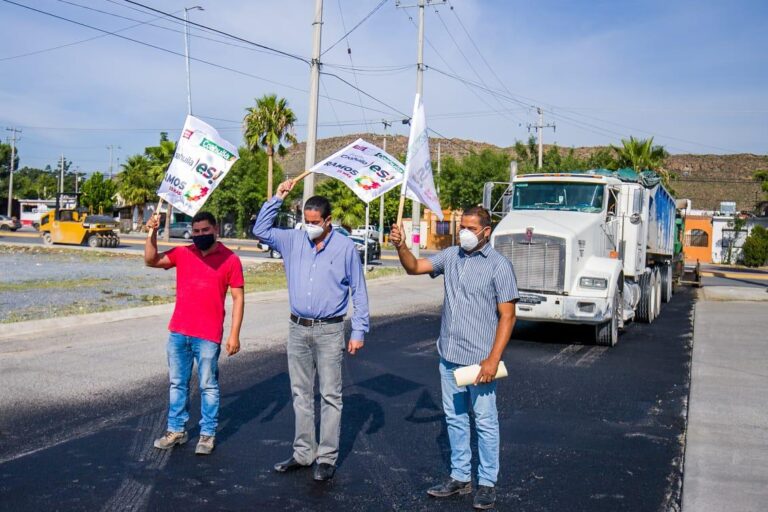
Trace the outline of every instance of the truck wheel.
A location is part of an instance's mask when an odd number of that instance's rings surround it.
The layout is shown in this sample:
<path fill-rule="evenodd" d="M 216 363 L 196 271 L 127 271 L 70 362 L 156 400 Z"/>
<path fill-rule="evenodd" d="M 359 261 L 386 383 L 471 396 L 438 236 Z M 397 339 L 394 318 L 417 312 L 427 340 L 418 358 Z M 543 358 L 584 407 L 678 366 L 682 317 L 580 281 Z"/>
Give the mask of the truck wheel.
<path fill-rule="evenodd" d="M 44 232 L 42 236 L 43 241 L 44 245 L 51 246 L 53 243 L 51 235 L 49 232 Z"/>
<path fill-rule="evenodd" d="M 595 326 L 595 343 L 600 346 L 606 346 L 611 347 L 615 346 L 618 341 L 619 329 L 619 320 L 621 315 L 620 306 L 621 300 L 620 293 L 616 291 L 613 298 L 611 310 L 612 312 L 612 318 L 608 321 Z"/>
<path fill-rule="evenodd" d="M 654 295 L 654 318 L 658 317 L 661 311 L 662 297 L 663 294 L 662 289 L 662 283 L 661 272 L 658 266 L 654 270 L 654 278 L 655 282 Z"/>
<path fill-rule="evenodd" d="M 636 316 L 637 320 L 646 323 L 652 323 L 654 316 L 654 293 L 653 272 L 646 272 L 641 276 L 639 284 L 641 291 L 640 299 L 637 307 Z"/>
<path fill-rule="evenodd" d="M 100 246 L 99 239 L 98 235 L 91 235 L 87 240 L 87 242 L 88 246 L 92 248 L 96 248 Z"/>
<path fill-rule="evenodd" d="M 661 267 L 661 299 L 663 303 L 667 303 L 671 301 L 672 296 L 674 292 L 673 285 L 673 268 L 671 264 L 667 263 Z"/>

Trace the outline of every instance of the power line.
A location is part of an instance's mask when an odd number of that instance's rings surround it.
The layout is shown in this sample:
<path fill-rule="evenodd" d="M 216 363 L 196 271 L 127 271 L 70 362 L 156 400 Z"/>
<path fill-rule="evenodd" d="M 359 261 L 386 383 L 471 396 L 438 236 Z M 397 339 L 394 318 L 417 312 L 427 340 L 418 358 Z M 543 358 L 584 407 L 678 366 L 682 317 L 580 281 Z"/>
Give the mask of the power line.
<path fill-rule="evenodd" d="M 449 37 L 454 44 L 458 51 L 474 74 L 480 81 L 484 86 L 488 87 L 487 83 L 484 81 L 458 43 L 437 9 L 435 9 L 435 13 L 438 19 L 442 25 Z M 493 97 L 500 106 L 504 108 L 499 98 L 494 95 Z"/>
<path fill-rule="evenodd" d="M 110 31 L 52 13 L 38 9 L 10 0 L 0 0 L 1 1 L 64 21 L 88 28 L 132 42 L 164 52 L 186 58 L 185 54 L 156 45 L 118 34 L 114 31 Z M 191 60 L 221 69 L 283 87 L 306 94 L 307 90 L 284 83 L 269 79 L 233 68 L 195 57 L 190 56 Z M 359 105 L 342 99 L 329 96 L 328 99 L 349 105 L 359 107 Z M 389 113 L 370 107 L 362 107 L 368 110 L 379 113 L 387 114 Z"/>
<path fill-rule="evenodd" d="M 205 25 L 200 23 L 190 21 L 189 24 L 199 27 L 212 32 L 220 34 L 225 36 L 257 47 L 262 49 L 271 51 L 277 54 L 299 60 L 309 65 L 310 64 L 310 60 L 304 57 L 274 48 L 268 46 L 263 44 L 257 43 L 229 33 Z M 184 20 L 170 13 L 157 9 L 132 0 L 124 0 L 128 3 L 139 6 L 150 11 L 161 14 L 169 18 L 179 21 L 184 21 Z"/>
<path fill-rule="evenodd" d="M 456 73 L 452 66 L 447 61 L 437 49 L 425 35 L 425 40 L 427 44 L 443 63 L 454 73 Z M 489 103 L 488 101 L 475 91 L 469 87 L 465 85 L 470 92 L 483 103 L 490 108 L 494 110 L 494 106 Z M 404 11 L 404 13 L 413 26 L 416 27 L 416 25 L 412 17 L 408 13 Z M 425 69 L 429 68 L 425 65 Z M 515 121 L 514 118 L 510 120 Z"/>
<path fill-rule="evenodd" d="M 132 21 L 139 22 L 137 23 L 121 29 L 116 30 L 111 33 L 107 33 L 89 38 L 52 47 L 25 53 L 8 57 L 0 58 L 0 61 L 10 60 L 44 53 L 64 48 L 73 46 L 105 37 L 109 35 L 114 35 L 118 32 L 122 32 L 140 26 L 149 24 L 153 21 L 160 18 L 160 16 L 156 16 L 146 21 L 142 21 L 133 19 Z"/>
<path fill-rule="evenodd" d="M 347 33 L 344 37 L 345 42 L 347 47 L 347 53 L 352 71 L 354 82 L 356 87 L 359 87 L 357 73 L 354 69 L 354 64 L 352 56 L 352 52 L 347 35 L 350 33 Z M 341 0 L 337 0 L 337 4 L 339 11 L 341 21 L 343 30 L 346 32 L 343 10 L 341 6 Z M 358 89 L 357 93 L 358 101 L 359 102 L 363 119 L 366 119 L 365 112 L 362 107 L 362 98 L 360 93 Z M 387 0 L 383 0 L 377 8 L 381 6 Z"/>
<path fill-rule="evenodd" d="M 353 32 L 359 27 L 381 8 L 388 0 L 381 0 L 379 3 L 351 29 L 347 32 L 345 27 L 343 27 L 345 34 L 331 45 L 324 51 L 320 54 L 321 56 L 328 52 L 332 49 L 342 41 L 347 39 L 349 35 Z M 341 7 L 339 3 L 339 8 L 341 12 Z M 343 13 L 342 15 L 342 25 L 343 23 Z"/>

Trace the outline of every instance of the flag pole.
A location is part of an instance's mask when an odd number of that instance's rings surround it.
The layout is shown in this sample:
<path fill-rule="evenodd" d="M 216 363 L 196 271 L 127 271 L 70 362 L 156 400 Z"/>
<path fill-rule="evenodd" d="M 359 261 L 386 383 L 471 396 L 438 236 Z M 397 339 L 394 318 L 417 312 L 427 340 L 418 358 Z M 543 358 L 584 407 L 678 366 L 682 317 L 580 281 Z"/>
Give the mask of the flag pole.
<path fill-rule="evenodd" d="M 366 203 L 366 220 L 364 240 L 364 275 L 368 274 L 368 258 L 369 224 L 369 215 L 370 203 Z"/>
<path fill-rule="evenodd" d="M 163 203 L 164 200 L 161 196 L 160 198 L 157 205 L 157 206 L 153 215 L 159 217 L 160 213 L 160 209 Z M 154 228 L 153 228 L 149 230 L 148 235 L 149 236 L 151 237 L 154 231 Z"/>

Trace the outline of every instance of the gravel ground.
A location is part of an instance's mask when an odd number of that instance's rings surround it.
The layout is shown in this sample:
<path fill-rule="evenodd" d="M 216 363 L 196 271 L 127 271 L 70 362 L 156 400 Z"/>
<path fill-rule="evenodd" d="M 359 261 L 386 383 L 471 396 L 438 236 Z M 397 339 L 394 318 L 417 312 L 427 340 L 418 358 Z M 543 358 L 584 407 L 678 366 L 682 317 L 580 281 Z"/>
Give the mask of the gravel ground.
<path fill-rule="evenodd" d="M 0 247 L 0 322 L 11 322 L 161 303 L 171 300 L 175 291 L 175 271 L 163 271 L 145 267 L 140 256 L 99 252 L 88 253 L 79 251 Z"/>

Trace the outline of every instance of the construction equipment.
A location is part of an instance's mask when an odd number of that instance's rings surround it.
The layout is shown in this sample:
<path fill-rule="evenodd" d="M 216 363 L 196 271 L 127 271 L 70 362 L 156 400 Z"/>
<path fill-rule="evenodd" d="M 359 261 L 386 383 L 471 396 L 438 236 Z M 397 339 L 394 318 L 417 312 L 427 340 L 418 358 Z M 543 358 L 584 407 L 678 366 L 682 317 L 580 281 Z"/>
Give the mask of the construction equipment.
<path fill-rule="evenodd" d="M 80 207 L 79 199 L 81 194 L 69 194 L 59 193 L 56 197 L 55 209 L 42 215 L 40 221 L 40 230 L 45 245 L 60 244 L 87 245 L 94 248 L 99 247 L 118 247 L 120 241 L 117 229 L 119 224 L 112 218 L 108 216 L 90 214 L 87 208 Z"/>

